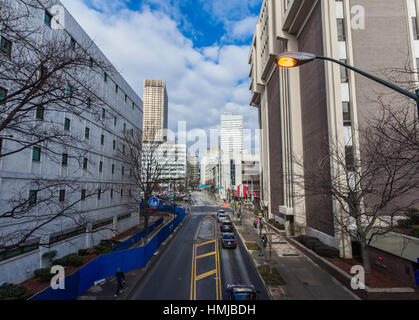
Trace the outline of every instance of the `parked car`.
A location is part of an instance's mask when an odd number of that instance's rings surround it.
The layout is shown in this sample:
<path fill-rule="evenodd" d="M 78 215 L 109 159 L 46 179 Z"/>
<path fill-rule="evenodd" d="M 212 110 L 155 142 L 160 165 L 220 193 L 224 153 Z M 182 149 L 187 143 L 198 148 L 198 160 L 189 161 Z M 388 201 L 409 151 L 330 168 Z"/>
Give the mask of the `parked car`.
<path fill-rule="evenodd" d="M 229 300 L 257 300 L 257 294 L 258 292 L 253 285 L 247 285 L 232 284 L 228 285 L 226 290 L 228 297 Z"/>
<path fill-rule="evenodd" d="M 232 222 L 224 219 L 225 220 L 222 220 L 220 224 L 220 228 L 221 232 L 233 232 L 234 228 Z"/>
<path fill-rule="evenodd" d="M 222 247 L 225 248 L 236 248 L 237 246 L 237 242 L 233 233 L 224 233 L 222 236 Z"/>

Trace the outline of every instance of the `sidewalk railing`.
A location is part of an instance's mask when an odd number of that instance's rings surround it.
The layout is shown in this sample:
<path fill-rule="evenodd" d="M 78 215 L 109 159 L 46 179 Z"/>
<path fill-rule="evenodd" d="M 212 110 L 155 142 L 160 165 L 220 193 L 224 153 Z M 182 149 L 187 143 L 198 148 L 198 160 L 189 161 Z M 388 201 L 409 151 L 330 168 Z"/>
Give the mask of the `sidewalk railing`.
<path fill-rule="evenodd" d="M 131 271 L 145 267 L 158 248 L 170 235 L 184 219 L 186 215 L 184 209 L 177 208 L 179 213 L 170 223 L 165 226 L 150 240 L 146 246 L 136 248 L 132 249 L 113 252 L 99 257 L 86 265 L 71 275 L 65 278 L 65 289 L 57 289 L 55 290 L 50 287 L 35 295 L 29 300 L 74 300 L 81 296 L 86 291 L 97 281 L 114 276 L 117 268 L 121 268 L 125 272 Z"/>

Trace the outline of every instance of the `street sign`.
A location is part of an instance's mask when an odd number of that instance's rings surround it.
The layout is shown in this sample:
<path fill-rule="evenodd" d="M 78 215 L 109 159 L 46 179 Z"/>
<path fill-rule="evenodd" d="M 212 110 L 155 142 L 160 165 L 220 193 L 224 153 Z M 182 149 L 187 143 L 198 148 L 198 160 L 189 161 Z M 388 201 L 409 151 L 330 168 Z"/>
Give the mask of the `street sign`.
<path fill-rule="evenodd" d="M 154 209 L 158 207 L 160 203 L 160 200 L 158 198 L 152 197 L 154 198 L 149 199 L 148 204 L 150 208 L 154 208 Z"/>

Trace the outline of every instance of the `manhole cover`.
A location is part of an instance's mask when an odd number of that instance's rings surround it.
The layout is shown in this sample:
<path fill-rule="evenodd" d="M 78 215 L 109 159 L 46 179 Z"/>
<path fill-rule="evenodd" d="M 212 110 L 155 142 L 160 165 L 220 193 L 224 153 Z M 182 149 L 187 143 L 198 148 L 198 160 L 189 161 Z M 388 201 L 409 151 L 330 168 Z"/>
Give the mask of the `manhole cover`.
<path fill-rule="evenodd" d="M 301 255 L 297 254 L 283 254 L 283 256 L 288 257 L 298 257 Z"/>

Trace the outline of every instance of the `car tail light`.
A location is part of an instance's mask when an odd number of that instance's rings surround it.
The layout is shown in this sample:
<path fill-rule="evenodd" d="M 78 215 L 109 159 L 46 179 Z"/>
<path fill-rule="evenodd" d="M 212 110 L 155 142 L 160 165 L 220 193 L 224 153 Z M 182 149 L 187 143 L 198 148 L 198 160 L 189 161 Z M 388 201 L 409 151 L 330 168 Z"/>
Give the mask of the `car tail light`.
<path fill-rule="evenodd" d="M 236 240 L 235 242 L 234 240 L 233 244 L 237 244 Z"/>
<path fill-rule="evenodd" d="M 223 241 L 221 242 L 224 244 L 227 242 Z"/>

